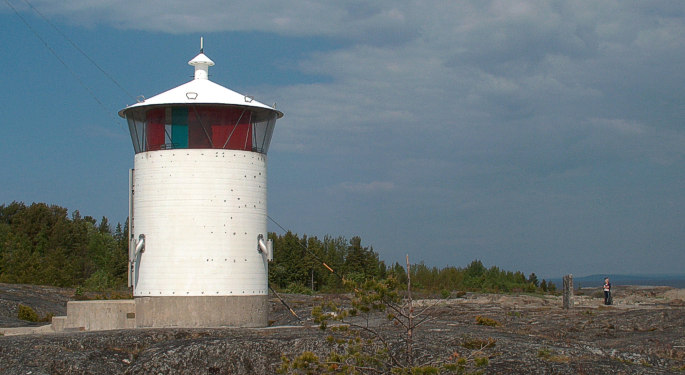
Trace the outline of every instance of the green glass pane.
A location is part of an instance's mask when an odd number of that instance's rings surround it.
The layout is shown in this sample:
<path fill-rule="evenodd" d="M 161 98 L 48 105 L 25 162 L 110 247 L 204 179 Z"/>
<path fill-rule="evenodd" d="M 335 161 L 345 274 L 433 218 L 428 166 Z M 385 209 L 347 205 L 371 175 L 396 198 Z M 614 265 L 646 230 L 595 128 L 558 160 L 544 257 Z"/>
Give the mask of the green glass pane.
<path fill-rule="evenodd" d="M 172 128 L 171 132 L 172 138 L 172 142 L 175 148 L 188 148 L 188 108 L 172 108 Z"/>

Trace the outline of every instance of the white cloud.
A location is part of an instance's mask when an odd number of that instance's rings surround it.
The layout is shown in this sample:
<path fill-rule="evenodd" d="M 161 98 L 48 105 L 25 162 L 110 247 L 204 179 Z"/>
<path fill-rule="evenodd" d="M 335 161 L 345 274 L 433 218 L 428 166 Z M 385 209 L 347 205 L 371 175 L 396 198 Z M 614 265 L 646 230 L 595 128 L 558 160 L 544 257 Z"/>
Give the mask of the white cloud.
<path fill-rule="evenodd" d="M 682 176 L 685 145 L 682 104 L 685 98 L 685 3 L 678 1 L 627 3 L 619 1 L 469 1 L 293 1 L 289 2 L 159 1 L 33 1 L 44 13 L 80 26 L 109 25 L 123 29 L 171 33 L 256 31 L 288 36 L 321 37 L 331 42 L 328 48 L 305 57 L 295 66 L 305 74 L 327 77 L 321 82 L 265 88 L 278 98 L 284 112 L 272 150 L 317 156 L 324 160 L 345 160 L 325 167 L 337 170 L 317 193 L 325 195 L 333 191 L 351 195 L 383 193 L 386 207 L 370 209 L 365 203 L 345 201 L 335 208 L 336 218 L 370 216 L 361 227 L 385 215 L 385 222 L 410 222 L 417 217 L 433 219 L 438 226 L 425 232 L 454 233 L 448 225 L 462 225 L 457 232 L 483 241 L 483 246 L 507 248 L 509 236 L 517 236 L 527 251 L 541 252 L 555 246 L 573 252 L 573 246 L 607 247 L 630 244 L 631 231 L 610 229 L 612 219 L 623 218 L 623 213 L 642 214 L 624 201 L 610 199 L 611 210 L 602 211 L 591 198 L 634 195 L 659 207 L 660 200 L 683 201 L 676 189 L 634 186 L 661 177 Z M 389 247 L 432 242 L 419 234 L 411 241 L 401 236 L 378 239 Z M 590 242 L 567 233 L 564 225 L 591 232 Z M 539 218 L 544 214 L 555 219 L 556 227 Z M 466 257 L 479 246 L 462 249 Z M 662 220 L 648 214 L 638 220 Z M 668 248 L 668 241 L 656 237 L 655 241 Z M 601 238 L 601 228 L 607 228 L 608 238 Z M 476 207 L 464 214 L 459 207 Z M 489 222 L 501 230 L 488 230 Z M 443 243 L 460 241 L 445 237 Z"/>

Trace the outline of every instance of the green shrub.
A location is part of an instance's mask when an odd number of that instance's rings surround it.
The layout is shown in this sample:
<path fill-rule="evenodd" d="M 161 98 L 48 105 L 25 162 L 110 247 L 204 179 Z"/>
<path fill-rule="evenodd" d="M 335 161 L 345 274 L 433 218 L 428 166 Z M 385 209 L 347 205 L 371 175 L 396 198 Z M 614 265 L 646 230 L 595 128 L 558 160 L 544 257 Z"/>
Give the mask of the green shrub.
<path fill-rule="evenodd" d="M 352 282 L 360 284 L 362 284 L 365 282 L 366 278 L 365 274 L 361 272 L 349 272 L 345 275 L 345 279 Z"/>
<path fill-rule="evenodd" d="M 32 308 L 28 306 L 19 303 L 18 307 L 18 311 L 17 315 L 19 319 L 31 322 L 37 322 L 39 321 L 39 317 L 35 310 Z"/>
<path fill-rule="evenodd" d="M 444 299 L 448 299 L 449 298 L 451 294 L 449 290 L 445 289 L 442 289 L 440 293 L 442 298 Z"/>
<path fill-rule="evenodd" d="M 115 281 L 110 274 L 110 273 L 102 269 L 101 269 L 93 273 L 86 281 L 85 279 L 84 285 L 87 290 L 96 291 L 100 292 L 113 287 L 117 284 Z"/>
<path fill-rule="evenodd" d="M 313 291 L 309 288 L 300 283 L 296 283 L 294 282 L 289 284 L 285 290 L 286 293 L 295 294 L 301 294 L 312 295 Z"/>
<path fill-rule="evenodd" d="M 477 367 L 484 367 L 488 365 L 489 363 L 489 359 L 486 357 L 477 357 L 473 359 L 476 366 Z"/>

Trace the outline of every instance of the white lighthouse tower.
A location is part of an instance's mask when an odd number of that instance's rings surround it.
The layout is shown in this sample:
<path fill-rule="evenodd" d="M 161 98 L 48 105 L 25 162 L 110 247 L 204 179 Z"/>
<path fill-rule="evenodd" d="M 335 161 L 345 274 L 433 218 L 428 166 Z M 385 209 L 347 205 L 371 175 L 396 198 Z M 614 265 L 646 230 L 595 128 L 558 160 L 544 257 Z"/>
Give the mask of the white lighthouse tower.
<path fill-rule="evenodd" d="M 268 262 L 272 256 L 272 248 L 267 240 L 267 153 L 276 120 L 284 115 L 280 111 L 210 81 L 208 71 L 214 62 L 201 52 L 188 63 L 195 68 L 194 80 L 120 110 L 119 115 L 127 119 L 135 153 L 134 167 L 130 177 L 130 281 L 135 301 L 136 327 L 205 327 L 228 326 L 259 327 L 268 325 Z"/>

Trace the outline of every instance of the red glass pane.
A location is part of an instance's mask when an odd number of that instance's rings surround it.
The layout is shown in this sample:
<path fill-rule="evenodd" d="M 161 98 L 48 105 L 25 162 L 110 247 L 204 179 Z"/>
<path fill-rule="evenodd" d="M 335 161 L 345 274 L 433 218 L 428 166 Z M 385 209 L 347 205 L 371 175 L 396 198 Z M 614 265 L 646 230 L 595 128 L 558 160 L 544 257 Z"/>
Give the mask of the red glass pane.
<path fill-rule="evenodd" d="M 251 112 L 246 110 L 234 108 L 228 109 L 219 109 L 214 115 L 215 117 L 211 127 L 213 148 L 217 148 L 241 150 L 251 150 L 252 146 L 252 139 Z"/>
<path fill-rule="evenodd" d="M 165 140 L 165 111 L 164 107 L 163 108 L 150 110 L 146 113 L 147 118 L 147 150 L 158 150 L 163 147 Z"/>

